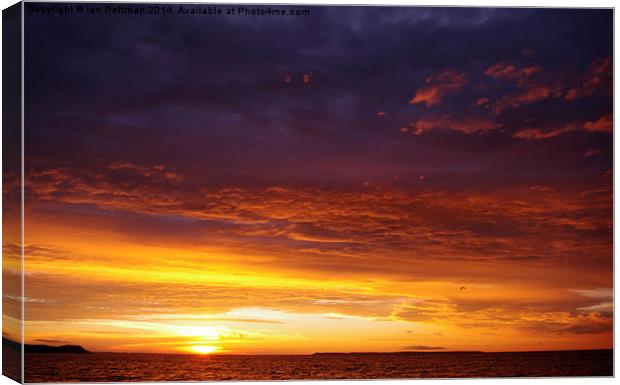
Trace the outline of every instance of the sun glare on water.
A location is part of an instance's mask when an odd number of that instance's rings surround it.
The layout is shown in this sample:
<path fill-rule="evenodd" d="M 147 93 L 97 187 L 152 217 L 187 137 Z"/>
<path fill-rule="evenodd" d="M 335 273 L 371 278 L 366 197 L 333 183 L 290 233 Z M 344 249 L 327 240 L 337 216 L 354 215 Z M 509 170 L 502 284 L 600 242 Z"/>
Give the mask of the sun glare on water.
<path fill-rule="evenodd" d="M 219 349 L 218 348 L 217 346 L 212 346 L 199 345 L 195 346 L 192 346 L 191 349 L 194 353 L 203 354 L 210 354 L 215 352 Z"/>

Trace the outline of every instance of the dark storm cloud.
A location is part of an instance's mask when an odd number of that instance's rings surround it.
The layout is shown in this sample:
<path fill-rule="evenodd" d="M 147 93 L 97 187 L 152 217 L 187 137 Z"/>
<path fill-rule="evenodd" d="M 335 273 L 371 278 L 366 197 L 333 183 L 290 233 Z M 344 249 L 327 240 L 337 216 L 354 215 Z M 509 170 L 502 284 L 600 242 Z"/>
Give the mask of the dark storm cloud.
<path fill-rule="evenodd" d="M 513 134 L 528 129 L 547 133 L 576 121 L 593 126 L 611 110 L 611 98 L 592 91 L 592 64 L 611 56 L 611 13 L 603 10 L 571 10 L 345 7 L 311 7 L 311 16 L 292 18 L 259 17 L 117 16 L 55 16 L 27 15 L 26 37 L 27 51 L 26 85 L 28 141 L 31 164 L 78 162 L 88 167 L 97 167 L 101 161 L 129 161 L 141 165 L 164 164 L 171 170 L 202 180 L 253 183 L 258 179 L 298 180 L 301 184 L 363 182 L 365 178 L 400 177 L 412 171 L 475 174 L 497 167 L 510 168 L 512 176 L 530 177 L 556 170 L 560 164 L 571 163 L 570 173 L 588 174 L 609 167 L 610 144 L 597 133 L 570 133 L 565 144 L 547 143 L 540 144 L 562 156 L 548 157 L 549 151 L 535 151 Z M 560 81 L 566 83 L 566 97 L 546 98 L 548 91 L 520 86 L 516 80 L 488 76 L 489 69 L 501 63 L 518 68 L 541 68 L 541 73 L 562 73 L 563 78 L 537 80 L 543 84 Z M 439 86 L 439 103 L 408 104 L 419 90 L 429 90 Z M 490 110 L 499 103 L 514 105 L 520 99 L 519 107 L 509 108 L 499 117 Z M 402 127 L 414 127 L 421 136 L 411 136 L 400 131 Z M 461 81 L 446 82 L 445 73 L 462 76 Z M 591 148 L 600 152 L 596 159 L 582 156 Z M 505 172 L 491 171 L 498 182 L 507 177 Z M 476 101 L 486 98 L 488 108 L 476 106 Z M 524 104 L 523 98 L 544 95 Z"/>

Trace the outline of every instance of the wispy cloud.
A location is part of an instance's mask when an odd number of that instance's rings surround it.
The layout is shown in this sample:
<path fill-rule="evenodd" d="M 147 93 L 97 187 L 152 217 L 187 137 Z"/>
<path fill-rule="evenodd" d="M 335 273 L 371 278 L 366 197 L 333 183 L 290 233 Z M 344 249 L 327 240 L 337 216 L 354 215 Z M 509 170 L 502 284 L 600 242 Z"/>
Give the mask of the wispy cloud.
<path fill-rule="evenodd" d="M 467 79 L 465 75 L 454 70 L 447 70 L 438 74 L 430 76 L 426 79 L 426 86 L 419 88 L 416 92 L 415 96 L 410 100 L 410 104 L 418 104 L 422 103 L 426 105 L 426 107 L 433 107 L 440 104 L 445 96 L 456 93 L 467 85 Z"/>
<path fill-rule="evenodd" d="M 502 126 L 501 125 L 489 119 L 483 118 L 474 118 L 456 119 L 448 115 L 438 117 L 426 117 L 410 123 L 410 129 L 413 135 L 421 135 L 426 132 L 439 129 L 451 130 L 461 132 L 468 135 L 478 133 L 483 133 L 494 130 Z"/>

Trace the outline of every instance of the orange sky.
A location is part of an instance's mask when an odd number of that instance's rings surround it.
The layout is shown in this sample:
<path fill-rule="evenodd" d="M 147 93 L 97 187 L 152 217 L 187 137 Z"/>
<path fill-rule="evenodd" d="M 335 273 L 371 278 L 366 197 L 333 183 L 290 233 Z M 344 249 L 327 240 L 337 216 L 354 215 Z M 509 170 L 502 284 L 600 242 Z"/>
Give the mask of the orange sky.
<path fill-rule="evenodd" d="M 424 192 L 414 194 L 379 186 L 367 186 L 358 192 L 282 188 L 224 191 L 205 189 L 195 193 L 215 208 L 209 212 L 185 208 L 179 201 L 162 201 L 157 191 L 133 192 L 90 183 L 66 170 L 55 170 L 51 180 L 70 179 L 73 193 L 59 192 L 55 183 L 42 176 L 32 176 L 33 204 L 26 214 L 26 313 L 25 334 L 27 343 L 80 344 L 94 351 L 176 352 L 209 351 L 248 354 L 285 353 L 303 354 L 324 351 L 475 350 L 489 351 L 600 348 L 611 347 L 611 273 L 607 261 L 611 248 L 609 239 L 583 239 L 580 230 L 611 225 L 605 214 L 611 205 L 609 195 L 596 192 L 565 192 L 537 187 L 479 195 Z M 473 219 L 479 223 L 512 226 L 526 232 L 518 240 L 501 234 L 479 236 L 472 230 L 452 228 L 454 221 Z M 191 226 L 195 218 L 243 223 L 242 230 Z M 77 202 L 117 215 L 99 215 L 95 222 L 87 212 L 65 210 Z M 390 249 L 391 239 L 405 239 L 412 247 Z M 285 228 L 266 228 L 266 222 L 287 219 Z M 148 177 L 157 178 L 166 171 L 158 168 Z M 259 238 L 276 236 L 275 241 L 261 244 Z M 586 262 L 565 255 L 588 255 Z M 50 210 L 63 205 L 64 211 Z"/>

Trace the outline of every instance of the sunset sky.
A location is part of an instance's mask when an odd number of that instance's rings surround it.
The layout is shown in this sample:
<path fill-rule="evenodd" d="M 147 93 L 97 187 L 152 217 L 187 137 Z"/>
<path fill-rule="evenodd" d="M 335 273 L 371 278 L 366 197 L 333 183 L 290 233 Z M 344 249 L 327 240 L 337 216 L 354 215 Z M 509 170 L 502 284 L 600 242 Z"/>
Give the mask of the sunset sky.
<path fill-rule="evenodd" d="M 92 351 L 171 352 L 250 354 L 420 350 L 425 351 L 466 350 L 501 351 L 612 348 L 612 14 L 611 10 L 309 7 L 311 16 L 62 16 L 26 15 L 25 38 L 26 165 L 25 254 L 25 343 L 79 344 Z M 4 242 L 4 255 L 19 254 L 17 245 Z"/>

